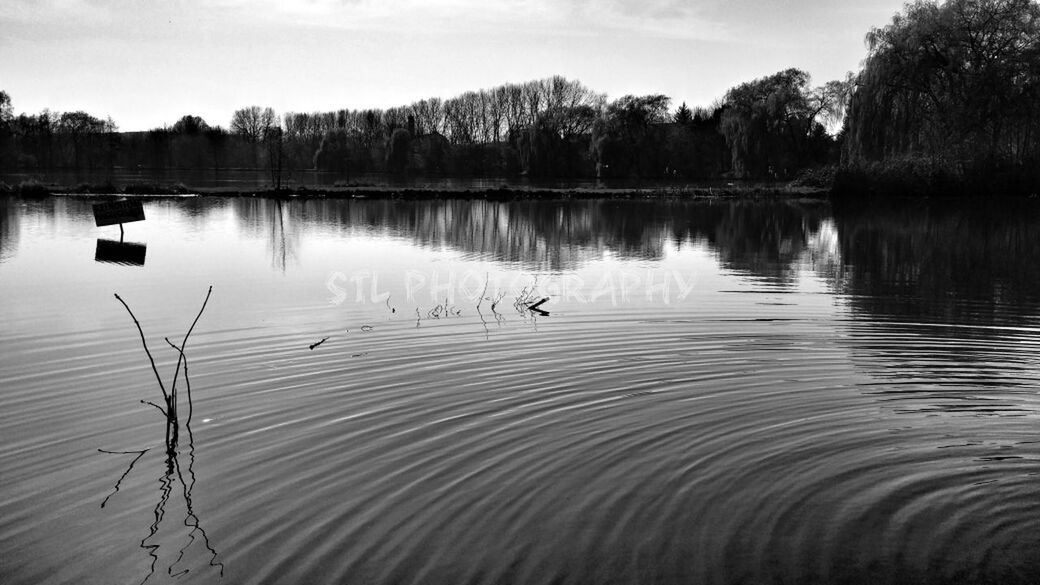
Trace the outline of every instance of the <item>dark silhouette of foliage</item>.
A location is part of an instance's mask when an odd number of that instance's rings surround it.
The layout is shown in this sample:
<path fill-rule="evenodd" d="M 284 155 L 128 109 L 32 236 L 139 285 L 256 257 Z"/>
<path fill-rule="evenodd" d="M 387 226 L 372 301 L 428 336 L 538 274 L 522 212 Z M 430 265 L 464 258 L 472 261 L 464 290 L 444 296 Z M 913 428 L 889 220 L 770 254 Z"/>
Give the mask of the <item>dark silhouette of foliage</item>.
<path fill-rule="evenodd" d="M 63 159 L 70 167 L 89 169 L 112 166 L 114 152 L 117 146 L 115 133 L 116 127 L 112 119 L 102 120 L 82 111 L 62 113 L 57 122 L 58 134 L 65 138 L 63 142 L 64 150 L 61 154 Z"/>
<path fill-rule="evenodd" d="M 691 109 L 684 104 L 674 113 L 670 112 L 667 95 L 625 96 L 608 104 L 605 98 L 579 82 L 558 76 L 548 78 L 468 92 L 448 99 L 431 98 L 392 108 L 319 112 L 290 112 L 280 117 L 270 108 L 252 106 L 234 111 L 229 130 L 210 126 L 199 116 L 185 115 L 171 125 L 146 131 L 115 134 L 114 125 L 81 112 L 17 116 L 10 121 L 10 140 L 0 142 L 0 160 L 5 166 L 28 168 L 98 168 L 116 166 L 156 169 L 250 168 L 267 170 L 276 188 L 302 168 L 348 174 L 380 172 L 489 176 L 580 177 L 714 178 L 729 170 L 728 147 L 719 131 L 723 106 Z"/>
<path fill-rule="evenodd" d="M 842 190 L 865 187 L 856 177 L 874 182 L 872 190 L 898 190 L 936 194 L 962 194 L 982 191 L 1001 194 L 1031 194 L 1040 188 L 1040 87 L 1040 4 L 1030 0 L 949 0 L 942 4 L 920 0 L 910 4 L 886 27 L 872 30 L 867 36 L 869 53 L 850 100 L 843 155 L 847 173 L 841 180 Z M 941 173 L 920 173 L 921 169 L 942 169 Z"/>
<path fill-rule="evenodd" d="M 318 150 L 315 154 L 314 161 L 316 168 L 341 173 L 360 170 L 357 164 L 361 148 L 357 140 L 349 135 L 346 130 L 340 128 L 329 132 L 325 135 Z"/>
<path fill-rule="evenodd" d="M 724 137 L 719 131 L 719 125 L 722 109 L 715 116 L 705 111 L 692 115 L 690 122 L 669 124 L 664 127 L 663 165 L 667 176 L 691 179 L 705 179 L 718 178 L 729 170 L 730 156 Z"/>
<path fill-rule="evenodd" d="M 386 153 L 386 162 L 388 170 L 395 173 L 402 173 L 406 171 L 408 166 L 411 155 L 411 134 L 405 128 L 397 128 L 393 132 L 388 142 Z"/>
<path fill-rule="evenodd" d="M 950 0 L 942 5 L 920 0 L 911 4 L 886 27 L 872 30 L 866 37 L 870 51 L 853 96 L 847 134 L 847 155 L 853 159 L 871 159 L 920 154 L 956 161 L 1003 160 L 1018 163 L 1037 157 L 1040 143 L 1040 5 L 1030 0 Z"/>
<path fill-rule="evenodd" d="M 668 108 L 670 100 L 666 95 L 655 94 L 643 96 L 627 95 L 611 103 L 592 129 L 591 146 L 599 175 L 621 177 L 635 176 L 639 177 L 658 176 L 664 172 L 664 168 L 659 164 L 660 132 L 653 131 L 652 127 L 669 121 Z"/>
<path fill-rule="evenodd" d="M 172 131 L 177 134 L 182 134 L 190 136 L 195 136 L 204 132 L 209 129 L 208 125 L 201 117 L 192 115 L 185 115 L 174 124 Z"/>
<path fill-rule="evenodd" d="M 416 166 L 415 171 L 422 174 L 442 174 L 446 172 L 446 158 L 450 145 L 447 139 L 441 134 L 434 132 L 415 137 L 411 142 L 411 147 L 414 154 L 413 162 Z"/>
<path fill-rule="evenodd" d="M 691 123 L 693 119 L 693 115 L 691 111 L 684 101 L 675 113 L 673 118 L 676 123 L 685 125 Z"/>
<path fill-rule="evenodd" d="M 257 105 L 235 111 L 230 124 L 230 131 L 241 136 L 250 143 L 258 143 L 264 139 L 269 131 L 277 125 L 277 116 L 272 108 L 262 108 Z"/>
<path fill-rule="evenodd" d="M 229 142 L 230 135 L 224 128 L 217 126 L 203 130 L 203 134 L 212 157 L 213 165 L 213 169 L 218 169 L 224 166 L 226 148 Z"/>
<path fill-rule="evenodd" d="M 798 69 L 789 69 L 766 77 L 747 82 L 729 90 L 725 98 L 726 108 L 722 116 L 720 128 L 731 150 L 733 174 L 739 177 L 757 177 L 784 178 L 792 177 L 795 171 L 810 164 L 825 162 L 829 140 L 824 129 L 817 119 L 820 114 L 833 108 L 822 102 L 824 91 L 810 91 L 808 73 Z"/>

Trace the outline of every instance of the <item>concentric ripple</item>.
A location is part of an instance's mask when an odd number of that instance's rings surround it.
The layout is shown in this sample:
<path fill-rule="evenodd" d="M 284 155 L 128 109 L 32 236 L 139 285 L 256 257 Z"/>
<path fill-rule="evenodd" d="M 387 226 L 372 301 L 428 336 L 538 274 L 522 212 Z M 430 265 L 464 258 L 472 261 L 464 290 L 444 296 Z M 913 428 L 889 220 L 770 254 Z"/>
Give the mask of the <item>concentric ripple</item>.
<path fill-rule="evenodd" d="M 452 219 L 484 227 L 485 215 L 523 222 L 526 206 L 459 203 L 285 204 L 299 223 L 276 223 L 295 251 L 272 263 L 270 241 L 249 238 L 276 225 L 266 202 L 204 207 L 199 218 L 166 201 L 156 205 L 145 272 L 97 264 L 79 268 L 70 258 L 85 242 L 74 234 L 43 242 L 48 215 L 31 212 L 15 255 L 0 265 L 0 289 L 19 296 L 19 310 L 0 311 L 0 422 L 4 479 L 0 492 L 0 581 L 7 583 L 449 583 L 484 584 L 1035 583 L 1040 571 L 1040 310 L 1031 299 L 959 300 L 941 307 L 955 317 L 914 316 L 849 288 L 840 257 L 822 261 L 810 242 L 833 242 L 818 211 L 770 210 L 799 232 L 776 241 L 782 260 L 762 241 L 722 242 L 733 227 L 693 236 L 676 227 L 745 212 L 657 203 L 643 220 L 652 245 L 622 258 L 601 259 L 595 234 L 573 235 L 565 273 L 594 283 L 610 271 L 680 271 L 698 284 L 686 297 L 665 303 L 641 292 L 629 304 L 553 297 L 546 316 L 457 298 L 459 312 L 433 318 L 426 296 L 414 312 L 398 282 L 382 281 L 390 300 L 329 302 L 328 274 L 376 272 L 366 256 L 383 246 L 421 260 L 447 282 L 448 271 L 503 272 L 507 283 L 533 260 L 514 250 L 488 250 L 487 233 L 451 233 Z M 163 377 L 172 373 L 177 356 L 161 339 L 182 336 L 202 299 L 201 281 L 214 284 L 214 296 L 187 348 L 193 402 L 173 457 L 166 451 L 164 419 L 142 400 L 162 399 L 132 322 L 110 295 L 117 290 L 137 311 Z M 42 262 L 34 251 L 58 247 L 68 254 L 54 261 L 82 298 L 61 308 L 55 288 L 34 289 L 21 262 Z M 586 214 L 562 225 L 595 225 L 601 215 L 628 218 L 640 205 L 561 204 L 544 220 Z M 239 220 L 248 227 L 241 241 L 218 235 Z M 524 233 L 537 240 L 542 220 L 535 218 Z M 633 235 L 607 246 L 620 255 Z M 558 234 L 531 247 L 561 246 Z M 440 251 L 445 242 L 462 247 L 460 255 Z M 389 216 L 383 232 L 367 218 Z M 175 243 L 189 223 L 190 242 Z"/>

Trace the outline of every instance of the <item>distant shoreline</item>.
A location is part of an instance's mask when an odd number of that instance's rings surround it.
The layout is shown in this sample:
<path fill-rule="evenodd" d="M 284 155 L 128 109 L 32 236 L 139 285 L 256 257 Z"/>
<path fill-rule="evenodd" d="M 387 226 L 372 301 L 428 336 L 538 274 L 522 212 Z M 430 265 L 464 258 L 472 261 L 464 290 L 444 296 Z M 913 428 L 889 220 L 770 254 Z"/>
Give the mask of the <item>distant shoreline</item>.
<path fill-rule="evenodd" d="M 678 198 L 683 199 L 827 199 L 830 195 L 830 188 L 795 186 L 785 184 L 772 185 L 709 187 L 587 188 L 551 188 L 516 186 L 506 186 L 495 188 L 406 187 L 368 185 L 323 187 L 263 188 L 246 189 L 227 187 L 193 188 L 182 185 L 127 185 L 118 189 L 110 185 L 89 185 L 69 186 L 38 184 L 9 187 L 0 194 L 28 197 L 67 196 L 80 196 L 96 198 L 137 197 L 155 198 L 201 196 L 232 197 L 256 197 L 280 199 L 324 198 L 329 199 L 388 199 L 419 200 L 428 199 L 513 200 L 600 199 Z"/>

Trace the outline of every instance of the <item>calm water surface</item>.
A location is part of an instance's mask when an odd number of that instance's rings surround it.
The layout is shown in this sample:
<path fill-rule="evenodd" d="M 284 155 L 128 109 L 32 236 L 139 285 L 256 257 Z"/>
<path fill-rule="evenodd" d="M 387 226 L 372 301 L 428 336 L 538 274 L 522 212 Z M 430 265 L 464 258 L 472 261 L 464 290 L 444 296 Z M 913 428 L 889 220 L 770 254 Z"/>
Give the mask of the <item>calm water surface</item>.
<path fill-rule="evenodd" d="M 1037 583 L 1040 570 L 1040 210 L 925 207 L 855 210 L 818 203 L 599 201 L 489 203 L 478 201 L 294 201 L 194 199 L 146 201 L 147 222 L 128 224 L 122 247 L 117 227 L 95 228 L 88 199 L 0 200 L 0 583 L 387 583 L 515 584 L 699 583 Z M 112 293 L 121 295 L 137 315 L 166 386 L 171 384 L 178 355 L 162 339 L 182 340 L 211 284 L 213 294 L 186 347 L 192 399 L 188 405 L 181 371 L 179 440 L 167 445 L 165 419 L 152 405 L 163 400 L 132 320 Z M 517 302 L 545 298 L 542 315 Z"/>

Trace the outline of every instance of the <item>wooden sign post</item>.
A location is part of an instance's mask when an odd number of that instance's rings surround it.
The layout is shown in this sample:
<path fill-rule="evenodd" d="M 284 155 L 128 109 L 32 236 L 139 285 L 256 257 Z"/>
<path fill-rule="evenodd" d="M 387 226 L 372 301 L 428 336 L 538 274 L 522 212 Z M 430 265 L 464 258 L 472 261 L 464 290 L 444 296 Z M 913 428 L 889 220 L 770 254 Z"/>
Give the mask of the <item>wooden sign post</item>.
<path fill-rule="evenodd" d="M 99 227 L 110 225 L 119 224 L 121 237 L 121 242 L 124 233 L 122 224 L 137 221 L 142 221 L 146 219 L 144 213 L 143 206 L 141 202 L 137 200 L 125 200 L 94 204 L 93 209 L 96 225 Z"/>

